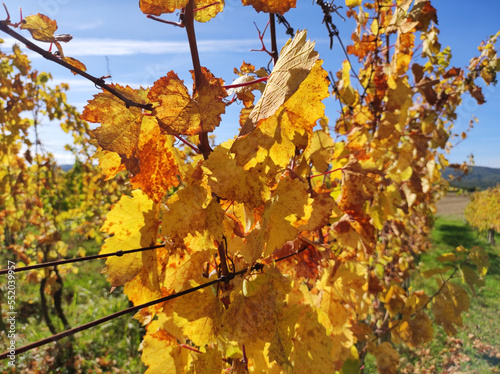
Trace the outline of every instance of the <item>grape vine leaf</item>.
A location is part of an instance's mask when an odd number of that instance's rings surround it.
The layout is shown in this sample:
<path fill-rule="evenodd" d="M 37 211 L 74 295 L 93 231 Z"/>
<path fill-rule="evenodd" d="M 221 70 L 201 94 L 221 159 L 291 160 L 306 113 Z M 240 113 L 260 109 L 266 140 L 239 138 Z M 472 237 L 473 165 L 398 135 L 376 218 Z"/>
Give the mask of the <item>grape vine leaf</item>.
<path fill-rule="evenodd" d="M 287 42 L 281 50 L 278 60 L 271 73 L 261 97 L 250 114 L 240 132 L 240 136 L 247 134 L 253 130 L 258 124 L 260 120 L 267 118 L 274 114 L 280 106 L 296 92 L 302 82 L 307 76 L 318 58 L 318 54 L 314 49 L 314 43 L 306 40 L 308 31 L 304 30 L 296 33 L 295 37 Z"/>
<path fill-rule="evenodd" d="M 206 68 L 202 68 L 202 76 L 196 87 L 193 88 L 194 94 L 192 97 L 183 83 L 173 71 L 156 81 L 148 94 L 149 101 L 159 103 L 154 109 L 153 113 L 159 120 L 161 128 L 169 133 L 175 134 L 194 135 L 203 132 L 211 132 L 220 124 L 221 116 L 225 111 L 225 105 L 222 100 L 227 94 L 225 90 L 222 86 L 222 80 L 214 77 Z"/>
<path fill-rule="evenodd" d="M 179 169 L 178 165 L 182 162 L 177 155 L 177 151 L 173 146 L 174 141 L 173 136 L 162 133 L 158 124 L 154 117 L 143 117 L 137 155 L 139 162 L 140 171 L 130 179 L 134 188 L 139 188 L 151 198 L 155 203 L 159 203 L 163 197 L 170 188 L 175 187 L 179 184 Z"/>
<path fill-rule="evenodd" d="M 276 168 L 285 168 L 295 153 L 296 148 L 303 149 L 307 147 L 313 129 L 318 119 L 322 118 L 324 113 L 324 106 L 321 101 L 329 95 L 328 90 L 327 73 L 320 67 L 322 62 L 318 61 L 296 91 L 272 116 L 260 121 L 258 127 L 246 135 L 237 138 L 230 150 L 236 154 L 237 164 L 244 165 L 246 170 L 259 164 L 265 165 L 269 172 L 275 172 Z"/>
<path fill-rule="evenodd" d="M 242 0 L 243 5 L 247 6 L 252 5 L 257 12 L 276 13 L 283 15 L 285 13 L 296 6 L 296 0 Z"/>
<path fill-rule="evenodd" d="M 105 150 L 115 152 L 122 156 L 129 158 L 136 155 L 137 149 L 139 142 L 141 126 L 143 115 L 141 109 L 134 107 L 126 108 L 124 103 L 119 98 L 104 90 L 102 93 L 95 95 L 93 100 L 89 101 L 82 114 L 82 118 L 87 121 L 100 124 L 102 125 L 90 133 L 96 139 L 99 146 Z M 124 87 L 114 84 L 110 86 L 134 102 L 145 104 L 147 103 L 147 92 L 143 89 L 132 89 L 130 86 Z"/>
<path fill-rule="evenodd" d="M 139 190 L 134 190 L 131 197 L 123 196 L 108 214 L 102 230 L 113 236 L 106 240 L 101 250 L 100 254 L 112 253 L 121 250 L 126 250 L 147 247 L 153 245 L 156 239 L 158 224 L 158 209 L 153 202 L 147 196 Z M 108 274 L 108 279 L 112 287 L 117 287 L 134 278 L 148 261 L 149 257 L 154 256 L 149 250 L 143 252 L 139 252 L 122 257 L 111 257 L 107 259 L 104 273 Z"/>
<path fill-rule="evenodd" d="M 25 17 L 21 25 L 21 29 L 25 29 L 29 31 L 34 39 L 39 41 L 52 43 L 58 41 L 54 35 L 54 34 L 57 29 L 57 22 L 42 14 L 38 13 L 38 14 Z"/>

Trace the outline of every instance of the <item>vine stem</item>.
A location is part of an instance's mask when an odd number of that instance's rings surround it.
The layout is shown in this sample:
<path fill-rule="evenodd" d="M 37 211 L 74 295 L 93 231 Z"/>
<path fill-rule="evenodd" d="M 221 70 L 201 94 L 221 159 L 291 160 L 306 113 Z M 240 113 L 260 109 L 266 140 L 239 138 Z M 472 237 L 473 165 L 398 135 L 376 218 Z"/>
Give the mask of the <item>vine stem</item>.
<path fill-rule="evenodd" d="M 327 175 L 338 171 L 343 170 L 343 168 L 336 168 L 338 169 L 331 170 L 320 174 L 312 175 L 311 174 L 310 178 L 313 178 Z"/>
<path fill-rule="evenodd" d="M 198 90 L 202 80 L 202 73 L 195 31 L 194 26 L 194 0 L 189 0 L 189 1 L 184 11 L 183 23 L 185 27 L 189 43 L 194 73 L 194 82 L 195 90 Z M 210 146 L 207 132 L 199 133 L 199 139 L 200 143 L 198 147 L 206 160 L 212 151 Z"/>
<path fill-rule="evenodd" d="M 249 86 L 258 83 L 267 81 L 269 78 L 269 76 L 265 77 L 263 77 L 247 82 L 236 84 L 227 85 L 223 86 L 224 89 L 239 88 Z"/>
<path fill-rule="evenodd" d="M 198 90 L 201 84 L 203 76 L 202 77 L 202 72 L 194 26 L 194 0 L 189 0 L 189 1 L 185 9 L 182 21 L 185 27 L 189 43 L 193 66 L 194 74 L 194 84 L 195 90 Z M 199 134 L 199 143 L 198 147 L 205 159 L 207 159 L 212 151 L 210 146 L 207 132 L 203 132 Z M 222 241 L 218 243 L 218 250 L 223 277 L 229 277 L 229 272 L 226 259 L 226 255 L 223 242 Z"/>
<path fill-rule="evenodd" d="M 97 78 L 89 74 L 82 70 L 77 68 L 52 54 L 52 53 L 45 50 L 8 27 L 6 21 L 0 21 L 0 30 L 26 45 L 30 49 L 47 59 L 52 61 L 91 81 L 96 85 L 104 89 L 124 102 L 127 107 L 138 107 L 150 111 L 153 109 L 151 104 L 147 104 L 137 103 L 129 99 L 113 88 L 105 83 L 102 78 Z"/>
<path fill-rule="evenodd" d="M 269 15 L 270 30 L 271 36 L 271 49 L 272 49 L 271 53 L 273 61 L 274 66 L 275 65 L 278 59 L 277 41 L 276 36 L 276 35 L 275 14 L 271 13 Z"/>

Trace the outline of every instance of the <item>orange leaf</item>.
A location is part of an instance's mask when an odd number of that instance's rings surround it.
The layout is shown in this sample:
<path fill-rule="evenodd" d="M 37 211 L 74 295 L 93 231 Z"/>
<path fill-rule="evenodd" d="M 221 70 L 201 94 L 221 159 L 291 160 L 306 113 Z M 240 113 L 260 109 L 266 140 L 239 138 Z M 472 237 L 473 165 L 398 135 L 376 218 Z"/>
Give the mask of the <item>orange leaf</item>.
<path fill-rule="evenodd" d="M 206 68 L 202 68 L 202 77 L 199 83 L 198 87 L 192 98 L 182 80 L 172 71 L 165 76 L 156 81 L 148 94 L 148 98 L 153 102 L 160 104 L 154 108 L 154 113 L 160 121 L 160 126 L 169 133 L 191 135 L 212 131 L 219 125 L 221 118 L 221 114 L 225 112 L 225 105 L 222 98 L 228 95 L 222 86 L 222 81 L 214 77 Z"/>
<path fill-rule="evenodd" d="M 154 15 L 158 16 L 165 13 L 173 13 L 175 10 L 184 8 L 188 4 L 188 0 L 140 0 L 139 3 L 140 8 L 143 13 L 148 14 Z"/>
<path fill-rule="evenodd" d="M 86 71 L 86 67 L 83 63 L 78 60 L 71 57 L 63 57 L 62 60 L 63 60 L 74 67 L 80 69 L 78 70 Z M 79 74 L 77 73 L 72 71 L 73 74 L 75 75 Z"/>
<path fill-rule="evenodd" d="M 107 91 L 93 96 L 95 98 L 89 102 L 82 115 L 82 119 L 95 123 L 101 123 L 101 126 L 91 132 L 91 134 L 97 141 L 100 147 L 106 150 L 118 153 L 120 156 L 124 156 L 130 158 L 137 152 L 137 148 L 143 115 L 141 109 L 134 107 L 126 108 L 124 103 L 119 99 Z M 128 86 L 124 87 L 117 85 L 109 85 L 131 100 L 143 104 L 147 103 L 146 92 L 144 89 L 135 90 Z"/>
<path fill-rule="evenodd" d="M 153 117 L 144 117 L 141 131 L 138 154 L 140 171 L 131 180 L 132 184 L 134 188 L 139 188 L 151 198 L 156 203 L 160 202 L 163 197 L 171 187 L 175 187 L 179 184 L 179 180 L 177 176 L 179 175 L 178 160 L 176 156 L 176 151 L 173 147 L 173 137 L 170 135 L 162 134 L 158 124 Z"/>
<path fill-rule="evenodd" d="M 58 40 L 54 37 L 54 33 L 57 29 L 57 22 L 42 14 L 38 13 L 37 15 L 32 15 L 25 17 L 21 26 L 21 29 L 25 29 L 29 31 L 34 39 L 45 42 L 54 42 Z"/>
<path fill-rule="evenodd" d="M 287 12 L 291 8 L 295 8 L 296 4 L 296 0 L 242 0 L 243 5 L 247 6 L 252 5 L 257 12 L 276 13 L 283 14 Z"/>

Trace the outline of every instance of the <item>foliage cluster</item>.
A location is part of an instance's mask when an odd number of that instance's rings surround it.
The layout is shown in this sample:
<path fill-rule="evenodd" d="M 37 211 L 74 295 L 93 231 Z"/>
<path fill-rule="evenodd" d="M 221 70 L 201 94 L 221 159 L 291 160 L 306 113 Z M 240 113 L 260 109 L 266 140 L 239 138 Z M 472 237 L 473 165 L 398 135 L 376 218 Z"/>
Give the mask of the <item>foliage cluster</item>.
<path fill-rule="evenodd" d="M 488 238 L 490 244 L 494 244 L 494 232 L 500 233 L 500 184 L 497 187 L 488 189 L 480 192 L 476 192 L 471 195 L 471 201 L 465 211 L 465 218 L 471 226 L 478 229 L 479 231 L 488 232 Z"/>
<path fill-rule="evenodd" d="M 33 70 L 27 57 L 15 44 L 11 53 L 0 52 L 0 124 L 0 240 L 3 258 L 14 262 L 21 266 L 57 260 L 75 255 L 76 250 L 69 253 L 68 242 L 75 248 L 80 247 L 78 255 L 84 255 L 83 242 L 89 238 L 102 242 L 102 234 L 99 230 L 105 214 L 122 193 L 127 191 L 123 178 L 119 177 L 112 181 L 105 182 L 94 167 L 91 156 L 95 152 L 89 142 L 88 124 L 80 118 L 76 108 L 67 103 L 65 91 L 69 88 L 66 84 L 54 87 L 50 85 L 51 75 Z M 43 270 L 35 270 L 24 274 L 20 281 L 37 284 L 41 300 L 39 313 L 53 334 L 58 333 L 53 317 L 58 318 L 66 329 L 69 325 L 62 307 L 62 292 L 65 275 L 78 271 L 75 267 L 67 265 Z M 76 161 L 72 169 L 64 173 L 57 164 L 53 155 L 46 151 L 39 137 L 40 128 L 49 121 L 60 124 L 62 130 L 73 135 L 73 144 L 66 146 L 66 150 L 74 154 Z"/>
<path fill-rule="evenodd" d="M 429 270 L 425 276 L 438 281 L 438 291 L 410 290 L 407 282 L 416 268 L 420 254 L 427 250 L 432 213 L 442 185 L 440 170 L 448 164 L 440 151 L 451 147 L 448 141 L 461 97 L 468 92 L 480 105 L 485 102 L 478 79 L 494 85 L 500 65 L 495 46 L 499 33 L 479 47 L 480 54 L 464 69 L 449 66 L 452 51 L 439 45 L 436 11 L 429 0 L 346 0 L 347 14 L 358 24 L 346 50 L 351 59 L 358 59 L 359 70 L 347 59 L 337 74 L 329 77 L 305 31 L 299 31 L 277 54 L 275 34 L 271 38 L 274 67 L 271 73 L 245 62 L 237 72 L 241 79 L 233 94 L 242 104 L 239 136 L 211 148 L 207 137 L 219 124 L 229 96 L 222 81 L 200 64 L 193 21 L 207 22 L 223 10 L 223 4 L 200 1 L 170 1 L 140 0 L 141 11 L 154 17 L 181 9 L 181 25 L 185 27 L 193 59 L 193 90 L 189 90 L 173 71 L 156 81 L 150 89 L 101 84 L 104 90 L 88 103 L 81 118 L 101 125 L 90 133 L 98 149 L 99 164 L 109 180 L 122 170 L 128 170 L 133 189 L 132 196 L 124 196 L 111 209 L 101 230 L 111 235 L 103 244 L 102 254 L 163 243 L 163 248 L 107 260 L 105 270 L 112 287 L 121 287 L 136 306 L 219 278 L 218 286 L 144 308 L 135 317 L 148 328 L 140 349 L 149 373 L 178 372 L 219 373 L 227 368 L 232 372 L 359 372 L 366 353 L 374 354 L 379 372 L 396 373 L 399 357 L 390 340 L 415 347 L 432 340 L 433 322 L 443 327 L 447 334 L 454 334 L 470 301 L 464 286 L 448 281 L 458 272 L 464 272 L 464 282 L 478 284 L 486 273 L 487 261 L 481 249 L 460 247 L 443 257 L 446 266 Z M 42 15 L 32 15 L 21 24 L 39 41 L 59 42 L 55 22 Z M 269 14 L 272 31 L 275 14 L 284 15 L 295 2 L 243 1 Z M 323 99 L 335 97 L 340 105 L 340 116 L 330 121 L 325 117 Z M 320 1 L 332 39 L 336 34 L 331 15 L 339 9 Z M 83 74 L 80 63 L 65 57 L 75 71 Z M 175 145 L 176 138 L 186 144 L 182 150 Z"/>

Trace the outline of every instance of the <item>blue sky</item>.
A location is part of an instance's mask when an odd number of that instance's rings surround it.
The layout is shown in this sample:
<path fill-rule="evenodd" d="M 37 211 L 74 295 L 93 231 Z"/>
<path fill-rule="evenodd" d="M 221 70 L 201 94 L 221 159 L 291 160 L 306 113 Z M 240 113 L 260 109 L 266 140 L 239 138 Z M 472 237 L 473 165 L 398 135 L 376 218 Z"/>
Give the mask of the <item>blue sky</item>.
<path fill-rule="evenodd" d="M 75 38 L 63 46 L 66 55 L 77 58 L 86 64 L 89 73 L 98 77 L 111 73 L 113 82 L 134 87 L 151 85 L 156 80 L 173 69 L 191 88 L 191 59 L 184 29 L 166 25 L 150 20 L 139 10 L 138 1 L 120 0 L 4 0 L 14 21 L 18 20 L 18 7 L 22 7 L 24 16 L 40 12 L 58 21 L 58 33 L 69 33 Z M 227 0 L 224 12 L 206 24 L 196 23 L 196 31 L 199 44 L 201 63 L 229 84 L 236 78 L 233 72 L 234 67 L 240 67 L 243 60 L 258 67 L 267 65 L 269 59 L 266 54 L 249 50 L 261 48 L 254 22 L 262 29 L 266 26 L 268 15 L 256 12 L 250 7 L 243 7 L 238 0 Z M 441 43 L 443 47 L 450 46 L 453 54 L 452 65 L 458 67 L 466 67 L 470 58 L 478 54 L 476 46 L 500 29 L 500 0 L 480 0 L 473 3 L 468 0 L 434 0 L 433 5 L 437 8 Z M 479 121 L 466 140 L 457 146 L 448 157 L 451 162 L 462 163 L 470 153 L 474 154 L 476 165 L 500 168 L 500 86 L 482 88 L 488 103 L 479 107 L 472 98 L 466 97 L 459 113 L 455 128 L 459 132 L 465 130 L 472 116 L 478 117 Z M 295 30 L 308 28 L 308 37 L 316 42 L 316 49 L 325 61 L 323 67 L 334 72 L 340 68 L 344 56 L 337 41 L 331 51 L 326 29 L 321 23 L 322 15 L 318 6 L 313 6 L 311 0 L 298 0 L 297 8 L 284 15 Z M 28 51 L 34 69 L 50 72 L 56 82 L 68 82 L 71 88 L 68 94 L 69 102 L 82 110 L 87 100 L 100 91 L 91 83 Z M 54 124 L 46 124 L 41 133 L 46 149 L 53 153 L 63 164 L 72 161 L 64 153 L 63 146 L 72 141 Z M 232 105 L 229 109 L 216 133 L 218 143 L 238 133 L 238 106 Z M 334 19 L 345 45 L 349 42 L 353 24 L 338 18 Z M 331 98 L 324 102 L 332 119 L 336 118 L 337 103 Z M 288 39 L 283 26 L 277 25 L 278 42 L 281 46 Z M 9 45 L 11 41 L 6 35 L 0 35 Z M 336 0 L 335 4 L 342 5 L 344 0 Z M 178 20 L 174 14 L 167 19 Z"/>

